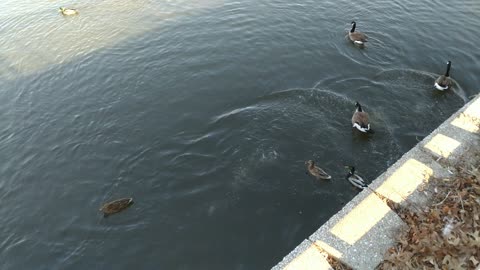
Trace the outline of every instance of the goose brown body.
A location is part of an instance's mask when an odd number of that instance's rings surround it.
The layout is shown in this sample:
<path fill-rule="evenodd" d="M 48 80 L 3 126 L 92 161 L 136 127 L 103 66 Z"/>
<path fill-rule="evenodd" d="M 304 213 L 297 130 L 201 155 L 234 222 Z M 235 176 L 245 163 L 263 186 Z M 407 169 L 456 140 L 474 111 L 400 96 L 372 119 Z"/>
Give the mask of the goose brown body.
<path fill-rule="evenodd" d="M 366 132 L 370 131 L 370 126 L 369 117 L 368 113 L 364 112 L 361 106 L 357 101 L 356 104 L 356 109 L 353 115 L 351 120 L 352 124 L 352 126 L 356 128 L 360 131 L 365 133 Z"/>
<path fill-rule="evenodd" d="M 304 163 L 307 165 L 307 169 L 308 173 L 318 179 L 322 179 L 326 180 L 331 179 L 331 176 L 329 175 L 322 169 L 317 166 L 315 166 L 314 161 L 310 160 L 309 160 Z"/>
<path fill-rule="evenodd" d="M 452 81 L 449 74 L 450 72 L 451 65 L 451 61 L 448 61 L 447 64 L 447 69 L 445 74 L 440 76 L 435 80 L 435 84 L 434 85 L 436 89 L 441 90 L 445 90 L 449 89 L 452 84 Z"/>
<path fill-rule="evenodd" d="M 437 85 L 443 88 L 447 89 L 449 88 L 451 84 L 451 80 L 450 77 L 444 76 L 446 75 L 442 75 L 438 77 L 435 82 Z"/>
<path fill-rule="evenodd" d="M 124 210 L 133 204 L 133 199 L 131 198 L 123 198 L 113 201 L 109 202 L 103 205 L 99 210 L 104 213 L 104 217 L 120 212 Z"/>

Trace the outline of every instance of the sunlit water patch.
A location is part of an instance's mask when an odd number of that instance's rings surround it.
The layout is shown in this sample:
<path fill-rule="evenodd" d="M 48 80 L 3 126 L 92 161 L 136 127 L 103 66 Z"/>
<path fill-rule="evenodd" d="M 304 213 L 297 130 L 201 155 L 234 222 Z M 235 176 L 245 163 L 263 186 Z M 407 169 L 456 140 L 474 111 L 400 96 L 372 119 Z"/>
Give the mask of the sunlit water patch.
<path fill-rule="evenodd" d="M 119 44 L 123 41 L 156 29 L 160 29 L 167 20 L 193 14 L 197 10 L 222 5 L 224 0 L 213 0 L 191 1 L 177 0 L 155 1 L 150 0 L 130 1 L 117 1 L 105 0 L 101 1 L 85 1 L 68 6 L 79 10 L 79 15 L 64 17 L 57 10 L 66 3 L 59 1 L 50 1 L 32 6 L 26 3 L 22 6 L 17 4 L 11 9 L 0 13 L 0 18 L 4 20 L 1 34 L 5 37 L 0 40 L 0 58 L 2 65 L 0 69 L 0 77 L 11 78 L 21 75 L 26 75 L 43 70 L 51 66 L 65 63 L 83 57 L 97 50 Z"/>

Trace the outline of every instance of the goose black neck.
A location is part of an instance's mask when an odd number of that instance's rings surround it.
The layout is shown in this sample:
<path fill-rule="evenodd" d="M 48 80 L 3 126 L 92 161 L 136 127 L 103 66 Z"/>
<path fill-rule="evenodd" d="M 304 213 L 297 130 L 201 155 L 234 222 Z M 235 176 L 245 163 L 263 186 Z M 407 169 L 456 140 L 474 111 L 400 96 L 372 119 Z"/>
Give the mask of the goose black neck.
<path fill-rule="evenodd" d="M 363 111 L 361 106 L 358 102 L 356 105 L 359 112 L 362 112 Z"/>
<path fill-rule="evenodd" d="M 447 64 L 447 69 L 445 75 L 447 77 L 449 77 L 449 74 L 451 66 L 451 62 L 449 60 Z"/>
<path fill-rule="evenodd" d="M 352 24 L 352 29 L 351 27 L 350 33 L 353 33 L 354 32 L 356 27 L 356 23 L 354 21 Z"/>

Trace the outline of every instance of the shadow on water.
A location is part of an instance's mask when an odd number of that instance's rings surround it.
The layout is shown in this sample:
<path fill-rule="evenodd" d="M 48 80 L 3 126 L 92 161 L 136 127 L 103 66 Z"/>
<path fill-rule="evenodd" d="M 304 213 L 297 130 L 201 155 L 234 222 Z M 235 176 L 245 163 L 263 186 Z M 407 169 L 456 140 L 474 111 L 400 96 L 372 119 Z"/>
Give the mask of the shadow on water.
<path fill-rule="evenodd" d="M 190 219 L 182 212 L 182 204 L 175 205 L 174 199 L 185 198 L 189 194 L 168 194 L 171 182 L 167 180 L 160 184 L 155 180 L 183 174 L 174 171 L 163 173 L 156 169 L 171 152 L 168 147 L 161 147 L 173 142 L 161 142 L 162 137 L 168 137 L 170 132 L 162 128 L 146 130 L 145 126 L 154 126 L 178 115 L 178 111 L 158 113 L 157 106 L 168 106 L 169 101 L 164 93 L 156 92 L 146 99 L 145 86 L 149 78 L 144 70 L 152 68 L 141 63 L 147 63 L 148 54 L 143 55 L 144 51 L 126 54 L 122 49 L 123 43 L 115 46 L 95 50 L 81 56 L 68 52 L 71 61 L 51 62 L 23 70 L 15 69 L 10 64 L 5 72 L 16 73 L 2 78 L 0 96 L 3 101 L 0 107 L 2 113 L 0 143 L 3 156 L 1 170 L 3 178 L 0 182 L 0 197 L 9 201 L 9 207 L 1 207 L 2 223 L 0 249 L 4 250 L 0 256 L 1 269 L 26 269 L 43 266 L 37 269 L 67 268 L 72 269 L 86 269 L 94 263 L 97 269 L 128 268 L 135 264 L 135 254 L 144 254 L 145 261 L 142 267 L 151 268 L 161 265 L 167 268 L 174 268 L 181 264 L 177 259 L 185 253 L 182 246 L 188 246 L 189 237 L 181 238 L 182 224 L 188 223 Z M 106 220 L 99 215 L 98 208 L 105 201 L 124 195 L 138 196 L 138 202 L 122 215 L 114 216 Z M 174 83 L 174 79 L 165 79 L 163 86 L 167 88 Z M 119 54 L 128 58 L 120 60 L 111 56 Z M 185 200 L 184 204 L 190 207 L 195 200 Z M 169 246 L 174 242 L 181 243 L 177 249 Z M 166 256 L 158 260 L 158 254 L 163 252 Z M 159 235 L 157 229 L 171 236 Z M 122 72 L 139 77 L 123 76 Z M 203 246 L 207 239 L 200 239 Z M 160 29 L 149 29 L 154 33 Z M 168 34 L 171 30 L 162 28 Z"/>
<path fill-rule="evenodd" d="M 14 235 L 3 243 L 9 257 L 24 254 L 33 246 L 42 250 L 29 256 L 29 264 L 42 263 L 44 255 L 51 254 L 61 259 L 46 264 L 66 266 L 72 269 L 83 269 L 90 262 L 81 258 L 90 257 L 103 268 L 132 266 L 136 260 L 113 260 L 120 254 L 125 257 L 143 254 L 145 261 L 141 266 L 150 267 L 159 264 L 174 268 L 181 265 L 187 270 L 194 265 L 222 270 L 230 264 L 244 270 L 261 261 L 268 266 L 313 229 L 324 222 L 347 201 L 357 193 L 345 179 L 344 165 L 354 165 L 371 181 L 417 141 L 409 133 L 426 134 L 463 103 L 463 99 L 448 92 L 441 95 L 431 91 L 431 76 L 412 72 L 384 71 L 372 79 L 329 79 L 310 89 L 299 88 L 277 91 L 248 100 L 238 107 L 214 114 L 202 115 L 200 119 L 188 115 L 180 117 L 178 121 L 189 121 L 153 129 L 144 129 L 181 116 L 184 108 L 156 111 L 158 107 L 170 107 L 169 94 L 161 91 L 145 93 L 145 85 L 121 76 L 112 75 L 104 80 L 96 80 L 95 88 L 85 87 L 92 77 L 69 81 L 79 71 L 77 63 L 68 63 L 43 73 L 22 77 L 21 81 L 7 82 L 17 86 L 16 91 L 4 92 L 2 97 L 12 100 L 18 109 L 4 115 L 9 128 L 3 130 L 2 149 L 9 154 L 17 151 L 4 166 L 2 173 L 10 176 L 4 185 L 22 187 L 22 196 L 12 197 L 12 207 L 1 214 L 10 217 L 2 234 Z M 104 220 L 97 212 L 98 206 L 108 199 L 126 195 L 138 198 L 137 203 L 123 214 Z M 351 129 L 350 120 L 357 99 L 370 114 L 374 134 L 367 137 Z M 315 181 L 306 175 L 304 161 L 312 158 L 334 178 L 328 182 Z M 109 53 L 109 49 L 89 56 L 92 62 L 83 68 L 96 67 Z M 246 263 L 244 259 L 254 249 L 267 250 L 272 244 L 282 248 L 268 250 Z M 211 252 L 220 252 L 224 259 L 204 262 Z M 42 202 L 26 210 L 25 199 Z M 113 65 L 102 72 L 115 74 L 121 72 Z M 41 235 L 37 232 L 51 226 L 57 229 Z M 39 213 L 43 217 L 22 215 L 25 211 Z M 245 219 L 255 220 L 255 226 L 244 226 Z M 236 249 L 225 250 L 225 243 L 235 243 Z M 29 224 L 39 223 L 44 225 L 34 231 Z M 26 147 L 19 152 L 13 148 L 22 144 Z M 31 231 L 21 236 L 11 231 Z M 179 262 L 178 257 L 189 257 L 187 262 Z M 45 181 L 43 186 L 36 185 L 35 180 Z M 57 87 L 67 82 L 68 88 Z M 31 91 L 38 86 L 42 91 Z M 159 259 L 157 251 L 164 253 Z M 69 89 L 68 95 L 60 94 Z"/>

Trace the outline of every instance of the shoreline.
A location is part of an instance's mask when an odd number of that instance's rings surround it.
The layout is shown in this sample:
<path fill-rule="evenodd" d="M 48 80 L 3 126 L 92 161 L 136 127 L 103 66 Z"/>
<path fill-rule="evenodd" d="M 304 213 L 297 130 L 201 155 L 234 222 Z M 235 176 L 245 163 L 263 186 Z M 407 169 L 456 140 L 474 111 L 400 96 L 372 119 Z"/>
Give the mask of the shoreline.
<path fill-rule="evenodd" d="M 390 208 L 386 201 L 390 201 L 397 204 L 401 207 L 415 212 L 420 210 L 435 195 L 424 188 L 431 184 L 435 185 L 435 179 L 442 179 L 455 176 L 454 168 L 471 160 L 480 150 L 480 94 L 461 108 L 404 155 L 369 185 L 371 189 L 364 189 L 316 231 L 306 239 L 276 265 L 272 270 L 287 269 L 314 269 L 318 270 L 327 269 L 333 269 L 327 260 L 327 255 L 330 261 L 335 260 L 353 269 L 375 269 L 384 259 L 385 252 L 395 244 L 395 237 L 407 226 L 394 210 Z"/>

